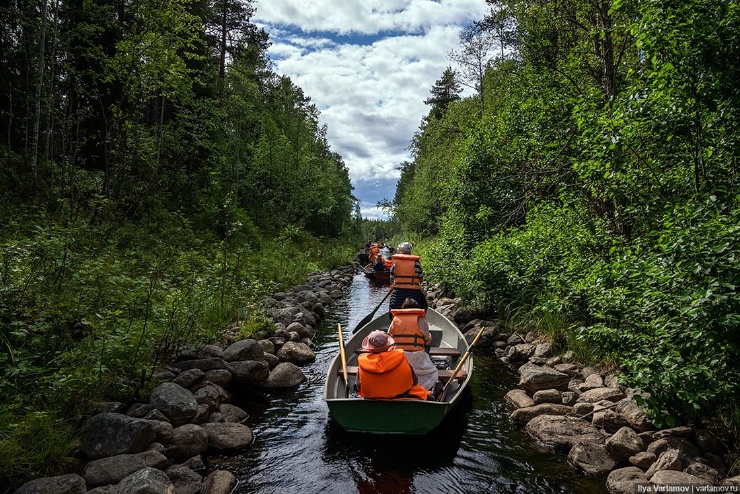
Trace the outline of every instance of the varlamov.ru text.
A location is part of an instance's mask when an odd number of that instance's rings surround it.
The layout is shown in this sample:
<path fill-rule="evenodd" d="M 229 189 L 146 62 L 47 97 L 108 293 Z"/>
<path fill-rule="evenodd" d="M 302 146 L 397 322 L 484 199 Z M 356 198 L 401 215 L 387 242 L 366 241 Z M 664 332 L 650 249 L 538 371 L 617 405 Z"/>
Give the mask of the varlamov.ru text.
<path fill-rule="evenodd" d="M 635 492 L 639 494 L 662 493 L 685 493 L 689 494 L 710 493 L 729 493 L 740 492 L 740 486 L 723 486 L 701 485 L 656 485 L 649 484 L 645 485 L 637 485 Z"/>

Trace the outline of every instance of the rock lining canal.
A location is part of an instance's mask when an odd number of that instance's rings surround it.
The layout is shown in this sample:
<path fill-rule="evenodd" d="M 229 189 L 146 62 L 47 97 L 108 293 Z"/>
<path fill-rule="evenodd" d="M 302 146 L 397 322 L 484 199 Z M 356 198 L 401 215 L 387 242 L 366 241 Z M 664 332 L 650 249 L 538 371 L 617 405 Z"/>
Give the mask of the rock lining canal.
<path fill-rule="evenodd" d="M 350 292 L 330 308 L 315 337 L 316 361 L 302 368 L 307 380 L 297 390 L 270 392 L 266 400 L 247 400 L 237 403 L 251 414 L 247 424 L 253 429 L 255 441 L 249 450 L 237 456 L 209 456 L 207 463 L 210 469 L 230 470 L 239 480 L 235 493 L 397 493 L 605 493 L 604 477 L 579 477 L 567 462 L 565 456 L 540 449 L 526 433 L 513 424 L 503 396 L 518 384 L 515 370 L 493 357 L 475 355 L 475 371 L 470 384 L 471 392 L 458 411 L 441 429 L 426 437 L 390 437 L 353 434 L 344 431 L 332 421 L 322 397 L 324 379 L 330 363 L 338 350 L 336 327 L 341 324 L 347 337 L 358 322 L 373 310 L 387 292 L 387 286 L 372 284 L 361 274 L 354 276 Z"/>

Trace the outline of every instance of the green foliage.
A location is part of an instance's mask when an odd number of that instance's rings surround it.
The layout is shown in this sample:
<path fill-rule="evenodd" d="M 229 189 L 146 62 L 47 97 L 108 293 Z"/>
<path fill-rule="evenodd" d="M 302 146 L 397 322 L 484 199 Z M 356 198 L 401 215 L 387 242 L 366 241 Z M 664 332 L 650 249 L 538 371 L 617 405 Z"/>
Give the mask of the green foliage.
<path fill-rule="evenodd" d="M 231 222 L 225 241 L 207 231 L 197 231 L 180 215 L 161 211 L 148 222 L 96 225 L 80 221 L 65 228 L 38 213 L 16 214 L 12 223 L 3 224 L 0 266 L 0 389 L 5 405 L 15 410 L 46 410 L 50 417 L 78 415 L 92 402 L 102 399 L 127 401 L 147 394 L 155 367 L 185 343 L 200 344 L 221 341 L 230 325 L 238 323 L 244 335 L 272 329 L 259 303 L 266 295 L 304 281 L 309 272 L 324 271 L 349 262 L 353 255 L 357 242 L 315 237 L 300 228 L 286 228 L 279 238 L 262 237 L 250 239 L 255 227 Z M 0 470 L 0 476 L 27 475 L 50 462 L 41 449 L 11 458 L 7 471 Z M 31 442 L 29 448 L 44 448 L 44 442 Z M 8 422 L 8 430 L 15 430 L 23 424 Z M 9 420 L 25 420 L 23 414 L 9 416 Z M 18 441 L 9 431 L 3 439 Z M 55 451 L 48 454 L 56 458 L 65 452 Z M 68 439 L 57 444 L 68 445 Z"/>
<path fill-rule="evenodd" d="M 149 390 L 153 369 L 183 344 L 218 341 L 231 324 L 243 324 L 247 331 L 269 328 L 259 302 L 268 293 L 304 281 L 307 274 L 350 262 L 356 248 L 360 227 L 352 216 L 357 206 L 345 164 L 329 147 L 317 108 L 290 79 L 271 72 L 267 58 L 268 36 L 253 24 L 254 1 L 189 2 L 184 0 L 72 2 L 54 6 L 21 0 L 0 10 L 0 129 L 4 137 L 0 149 L 0 353 L 0 391 L 14 411 L 6 414 L 8 429 L 18 430 L 36 410 L 49 410 L 48 422 L 81 413 L 91 401 L 106 398 L 128 400 Z M 10 459 L 0 478 L 45 467 L 49 455 L 39 455 L 43 442 L 28 442 L 34 450 Z M 10 439 L 4 445 L 15 456 Z"/>
<path fill-rule="evenodd" d="M 740 352 L 737 347 L 739 258 L 737 177 L 738 129 L 738 5 L 704 0 L 628 2 L 538 2 L 516 1 L 498 2 L 517 29 L 506 39 L 513 51 L 509 60 L 503 56 L 488 68 L 484 86 L 485 113 L 479 118 L 468 113 L 464 139 L 452 142 L 434 139 L 434 127 L 422 128 L 415 142 L 440 142 L 436 154 L 451 157 L 441 174 L 451 180 L 441 199 L 440 234 L 424 263 L 430 278 L 464 298 L 467 303 L 495 312 L 513 328 L 537 328 L 584 361 L 600 359 L 619 364 L 625 383 L 642 390 L 645 407 L 659 426 L 720 415 L 736 423 Z M 395 202 L 399 219 L 407 214 L 424 160 L 415 160 L 402 178 L 403 193 Z"/>
<path fill-rule="evenodd" d="M 0 406 L 0 449 L 3 453 L 3 460 L 0 464 L 0 479 L 6 480 L 8 484 L 17 486 L 41 473 L 50 476 L 61 474 L 60 460 L 72 450 L 74 442 L 73 428 L 56 414 L 44 411 L 26 411 L 22 409 L 5 406 Z"/>
<path fill-rule="evenodd" d="M 403 230 L 430 235 L 438 233 L 449 203 L 447 185 L 451 178 L 453 169 L 450 165 L 457 157 L 457 149 L 467 134 L 472 122 L 470 117 L 476 110 L 474 101 L 469 100 L 449 103 L 441 117 L 425 119 L 420 129 L 415 135 L 411 145 L 411 151 L 415 161 L 402 164 L 400 178 L 393 204 L 394 218 L 400 222 Z"/>
<path fill-rule="evenodd" d="M 663 230 L 651 234 L 635 247 L 622 251 L 609 268 L 619 275 L 614 286 L 594 286 L 589 301 L 593 312 L 601 315 L 599 323 L 581 329 L 582 336 L 621 356 L 621 363 L 627 371 L 626 382 L 648 392 L 647 405 L 659 423 L 668 425 L 683 417 L 695 417 L 708 407 L 717 407 L 725 397 L 734 395 L 740 386 L 740 367 L 738 363 L 737 327 L 740 320 L 739 284 L 740 278 L 740 242 L 740 210 L 726 211 L 713 200 L 702 203 L 693 203 L 671 208 L 663 217 Z"/>

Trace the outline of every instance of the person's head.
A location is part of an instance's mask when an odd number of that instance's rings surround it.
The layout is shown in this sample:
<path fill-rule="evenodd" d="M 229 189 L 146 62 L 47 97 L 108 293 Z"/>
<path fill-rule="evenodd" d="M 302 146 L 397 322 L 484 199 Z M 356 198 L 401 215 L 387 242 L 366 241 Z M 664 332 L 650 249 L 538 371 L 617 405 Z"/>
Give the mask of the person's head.
<path fill-rule="evenodd" d="M 403 254 L 410 254 L 412 249 L 412 244 L 408 242 L 403 242 L 399 244 L 397 248 L 397 252 Z"/>
<path fill-rule="evenodd" d="M 420 306 L 418 302 L 415 299 L 411 298 L 406 298 L 403 303 L 401 307 L 402 309 L 413 308 L 419 308 Z"/>
<path fill-rule="evenodd" d="M 374 330 L 362 340 L 362 348 L 372 353 L 379 353 L 384 352 L 390 349 L 395 345 L 395 341 L 390 335 L 383 331 L 379 330 Z"/>

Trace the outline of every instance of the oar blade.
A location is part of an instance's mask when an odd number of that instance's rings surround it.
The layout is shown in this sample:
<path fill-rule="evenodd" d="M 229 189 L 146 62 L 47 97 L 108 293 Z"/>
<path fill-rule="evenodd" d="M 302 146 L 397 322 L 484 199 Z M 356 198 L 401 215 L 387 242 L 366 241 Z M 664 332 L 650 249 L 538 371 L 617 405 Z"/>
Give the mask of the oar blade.
<path fill-rule="evenodd" d="M 359 322 L 353 331 L 353 334 L 357 332 L 363 327 L 370 322 L 375 313 L 376 312 L 373 312 L 369 314 Z"/>

